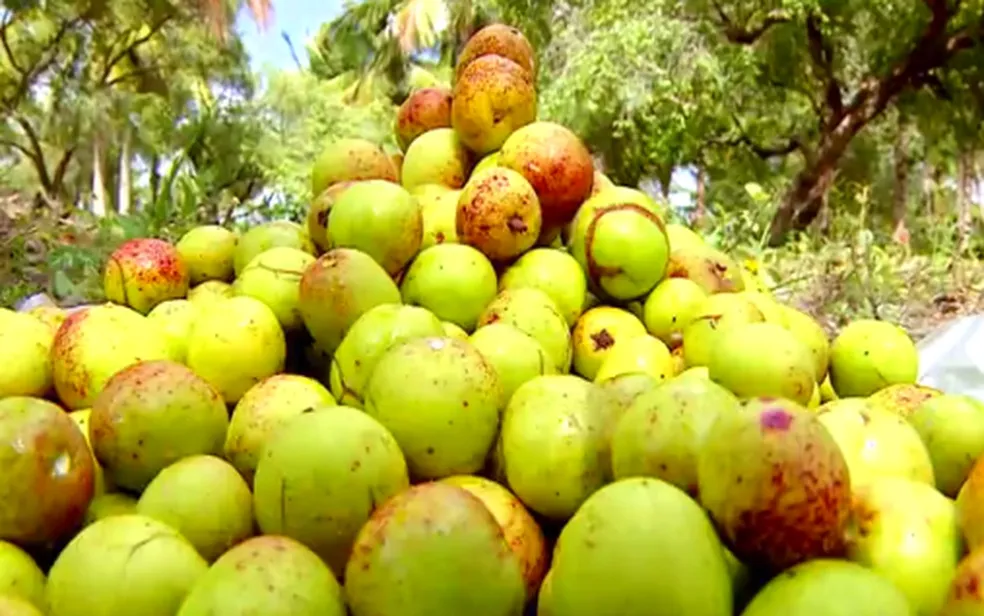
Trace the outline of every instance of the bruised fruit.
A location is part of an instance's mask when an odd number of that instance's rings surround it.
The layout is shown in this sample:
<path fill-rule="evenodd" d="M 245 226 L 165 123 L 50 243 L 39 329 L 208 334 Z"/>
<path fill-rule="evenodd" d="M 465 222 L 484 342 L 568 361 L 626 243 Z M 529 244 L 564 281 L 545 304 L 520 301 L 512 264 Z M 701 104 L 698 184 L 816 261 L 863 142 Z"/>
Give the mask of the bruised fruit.
<path fill-rule="evenodd" d="M 521 173 L 534 188 L 540 203 L 544 228 L 558 228 L 572 221 L 578 208 L 590 195 L 594 174 L 594 167 L 590 153 L 584 144 L 570 129 L 554 122 L 538 121 L 518 129 L 504 142 L 499 152 L 499 165 Z"/>
<path fill-rule="evenodd" d="M 86 508 L 94 493 L 94 468 L 92 458 L 85 439 L 72 419 L 57 406 L 42 399 L 14 396 L 0 400 L 0 483 L 3 487 L 4 506 L 0 514 L 0 539 L 24 546 L 48 547 L 52 544 L 68 538 L 81 525 Z"/>
<path fill-rule="evenodd" d="M 127 614 L 146 616 L 171 616 L 176 614 L 186 594 L 208 569 L 208 564 L 185 538 L 166 524 L 141 515 L 119 515 L 99 520 L 82 530 L 59 555 L 49 573 L 47 587 L 50 616 L 112 616 L 118 613 L 119 606 L 124 606 Z"/>
<path fill-rule="evenodd" d="M 233 297 L 234 293 L 231 284 L 226 282 L 215 280 L 210 280 L 202 283 L 189 290 L 187 297 L 188 300 L 200 306 L 221 299 Z"/>
<path fill-rule="evenodd" d="M 396 440 L 379 422 L 359 410 L 342 405 L 301 414 L 287 421 L 266 444 L 254 479 L 254 505 L 258 526 L 264 534 L 288 536 L 302 543 L 319 555 L 338 576 L 342 575 L 357 533 L 376 507 L 409 486 L 407 466 Z"/>
<path fill-rule="evenodd" d="M 288 537 L 276 536 L 263 536 L 249 539 L 231 549 L 220 557 L 192 587 L 182 603 L 176 616 L 206 616 L 220 613 L 226 616 L 249 616 L 254 613 L 269 616 L 347 616 L 340 585 L 328 567 L 309 549 Z"/>
<path fill-rule="evenodd" d="M 328 187 L 339 182 L 377 179 L 397 182 L 396 167 L 381 147 L 365 139 L 353 138 L 342 138 L 329 143 L 315 162 L 312 171 L 312 195 L 319 195 Z"/>
<path fill-rule="evenodd" d="M 330 354 L 334 352 L 353 323 L 364 313 L 373 307 L 382 304 L 401 304 L 401 297 L 397 285 L 381 266 L 366 253 L 352 249 L 334 249 L 324 254 L 305 271 L 300 284 L 299 305 L 303 320 L 308 331 L 321 348 Z M 332 306 L 332 310 L 325 310 L 324 306 Z"/>
<path fill-rule="evenodd" d="M 15 545 L 4 541 L 0 541 L 0 596 L 11 598 L 18 598 L 40 610 L 46 610 L 45 589 L 46 577 L 30 555 Z M 0 614 L 8 615 L 0 605 Z"/>
<path fill-rule="evenodd" d="M 127 306 L 143 314 L 147 313 L 156 305 L 166 300 L 182 298 L 187 294 L 189 287 L 189 272 L 174 246 L 162 240 L 149 238 L 141 238 L 125 242 L 111 254 L 106 264 L 104 276 L 104 289 L 107 300 Z"/>
<path fill-rule="evenodd" d="M 96 457 L 117 484 L 132 491 L 140 491 L 165 467 L 184 457 L 197 454 L 221 454 L 223 441 L 228 424 L 227 412 L 219 393 L 203 379 L 183 365 L 168 361 L 150 361 L 137 364 L 121 371 L 112 377 L 94 403 L 90 418 L 90 437 Z"/>
<path fill-rule="evenodd" d="M 514 393 L 503 415 L 501 435 L 505 475 L 512 490 L 531 509 L 543 516 L 560 521 L 568 519 L 589 496 L 604 485 L 609 464 L 606 457 L 605 424 L 612 404 L 604 391 L 594 384 L 572 375 L 548 375 L 534 378 L 521 385 Z"/>
<path fill-rule="evenodd" d="M 984 458 L 980 458 L 973 465 L 965 482 L 959 491 L 956 500 L 958 523 L 969 551 L 973 551 L 984 544 L 984 501 L 984 463 Z"/>
<path fill-rule="evenodd" d="M 551 248 L 536 248 L 524 254 L 505 270 L 499 282 L 499 289 L 503 290 L 512 288 L 529 287 L 538 289 L 550 296 L 565 319 L 569 327 L 573 327 L 583 310 L 586 299 L 586 282 L 583 271 L 574 258 L 564 251 Z"/>
<path fill-rule="evenodd" d="M 62 324 L 53 341 L 51 353 L 54 386 L 60 400 L 68 410 L 89 408 L 108 380 L 119 370 L 141 361 L 173 358 L 173 352 L 162 330 L 142 315 L 128 308 L 112 304 L 89 306 L 74 313 Z"/>
<path fill-rule="evenodd" d="M 442 336 L 444 331 L 440 321 L 432 312 L 420 307 L 394 304 L 384 304 L 372 308 L 365 313 L 353 324 L 332 358 L 329 381 L 332 393 L 341 404 L 360 409 L 364 408 L 364 397 L 366 384 L 380 357 L 394 345 L 411 339 L 429 336 Z"/>
<path fill-rule="evenodd" d="M 812 317 L 804 312 L 788 306 L 777 304 L 782 314 L 782 320 L 781 325 L 791 332 L 810 352 L 812 357 L 815 371 L 815 379 L 818 384 L 824 382 L 827 376 L 829 361 L 830 344 L 826 333 L 819 323 Z"/>
<path fill-rule="evenodd" d="M 503 290 L 486 307 L 478 322 L 478 327 L 500 322 L 512 325 L 533 338 L 543 346 L 558 373 L 566 373 L 570 369 L 572 353 L 571 348 L 571 336 L 566 322 L 549 296 L 539 289 L 524 287 Z"/>
<path fill-rule="evenodd" d="M 188 366 L 213 386 L 227 403 L 235 404 L 249 388 L 266 378 L 283 370 L 286 357 L 286 341 L 284 333 L 274 312 L 262 302 L 251 297 L 239 296 L 213 304 L 203 309 L 193 324 L 189 337 L 187 361 Z"/>
<path fill-rule="evenodd" d="M 843 538 L 851 508 L 851 488 L 848 467 L 837 445 L 814 413 L 793 402 L 771 398 L 756 398 L 745 402 L 738 413 L 720 413 L 708 429 L 698 456 L 698 480 L 700 499 L 728 546 L 738 559 L 753 569 L 778 571 L 811 559 L 839 555 L 844 547 Z"/>
<path fill-rule="evenodd" d="M 447 243 L 458 243 L 456 225 L 457 209 L 461 191 L 428 185 L 425 190 L 413 191 L 421 208 L 423 231 L 421 246 L 421 251 L 433 245 Z"/>
<path fill-rule="evenodd" d="M 891 385 L 879 390 L 867 398 L 872 405 L 881 407 L 907 419 L 926 401 L 942 395 L 942 391 L 928 386 L 912 383 Z"/>
<path fill-rule="evenodd" d="M 207 562 L 213 562 L 230 548 L 251 536 L 253 532 L 252 494 L 249 486 L 231 465 L 218 457 L 207 455 L 192 455 L 181 459 L 160 471 L 143 491 L 137 504 L 137 512 L 165 523 L 181 533 Z"/>
<path fill-rule="evenodd" d="M 580 375 L 589 380 L 594 380 L 606 357 L 622 342 L 646 335 L 646 328 L 638 318 L 626 310 L 608 306 L 598 306 L 583 313 L 575 324 L 572 333 L 573 355 L 573 368 Z"/>
<path fill-rule="evenodd" d="M 452 94 L 450 89 L 445 87 L 428 87 L 414 90 L 399 107 L 395 123 L 395 135 L 402 150 L 407 151 L 417 137 L 432 130 L 451 126 L 451 116 Z"/>
<path fill-rule="evenodd" d="M 264 303 L 273 311 L 284 330 L 295 330 L 303 326 L 298 306 L 299 300 L 299 285 L 301 277 L 308 266 L 315 261 L 315 257 L 309 253 L 295 248 L 285 247 L 276 247 L 259 254 L 244 268 L 233 284 L 234 295 L 251 297 Z"/>
<path fill-rule="evenodd" d="M 593 380 L 597 383 L 605 381 L 621 374 L 640 373 L 648 374 L 660 382 L 664 382 L 674 376 L 674 369 L 671 353 L 664 343 L 652 336 L 645 334 L 644 335 L 629 339 L 611 349 L 602 363 Z"/>
<path fill-rule="evenodd" d="M 643 308 L 643 321 L 648 332 L 672 348 L 678 347 L 682 342 L 682 333 L 684 328 L 693 318 L 707 294 L 697 283 L 685 278 L 667 278 L 660 282 L 646 298 Z"/>
<path fill-rule="evenodd" d="M 424 307 L 442 320 L 453 322 L 467 331 L 473 331 L 480 315 L 488 304 L 495 298 L 497 291 L 496 273 L 490 261 L 478 249 L 462 244 L 442 244 L 424 250 L 417 256 L 409 267 L 401 283 L 401 293 L 404 303 Z"/>
<path fill-rule="evenodd" d="M 539 342 L 514 326 L 506 323 L 496 322 L 479 328 L 467 339 L 494 368 L 502 387 L 502 396 L 500 408 L 504 408 L 518 387 L 537 376 L 557 373 L 556 368 Z"/>
<path fill-rule="evenodd" d="M 732 292 L 738 292 L 745 289 L 738 264 L 728 255 L 708 245 L 698 246 L 691 244 L 685 244 L 682 246 L 673 248 L 670 256 L 666 276 L 673 278 L 687 278 L 696 283 L 708 294 Z"/>
<path fill-rule="evenodd" d="M 984 582 L 984 550 L 974 550 L 961 561 L 952 580 L 946 600 L 942 608 L 936 616 L 976 616 L 984 612 L 984 595 L 979 590 Z"/>
<path fill-rule="evenodd" d="M 184 363 L 187 357 L 188 340 L 192 325 L 199 311 L 198 307 L 189 300 L 180 299 L 178 300 L 169 300 L 157 305 L 147 316 L 148 320 L 158 324 L 167 340 L 171 351 L 170 355 L 173 360 Z"/>
<path fill-rule="evenodd" d="M 330 249 L 331 245 L 327 227 L 330 212 L 341 192 L 357 182 L 345 181 L 330 185 L 312 201 L 306 220 L 308 235 L 318 250 L 324 252 Z"/>
<path fill-rule="evenodd" d="M 0 365 L 4 366 L 0 374 L 0 399 L 12 396 L 33 396 L 42 397 L 50 391 L 53 386 L 51 352 L 55 334 L 50 327 L 34 316 L 22 313 L 11 312 L 0 317 Z"/>
<path fill-rule="evenodd" d="M 190 284 L 197 285 L 209 280 L 230 281 L 234 276 L 233 259 L 239 237 L 237 233 L 218 225 L 206 225 L 193 228 L 183 235 L 175 246 L 179 257 L 188 269 Z"/>
<path fill-rule="evenodd" d="M 420 186 L 431 184 L 443 185 L 453 189 L 461 189 L 467 180 L 473 164 L 472 155 L 459 139 L 451 128 L 437 128 L 419 135 L 407 149 L 402 170 L 401 183 L 404 188 L 411 191 Z"/>
<path fill-rule="evenodd" d="M 654 614 L 729 616 L 733 613 L 732 587 L 721 544 L 701 507 L 678 489 L 664 482 L 647 478 L 635 478 L 619 481 L 601 489 L 587 500 L 562 530 L 554 551 L 549 598 L 550 613 L 560 616 L 639 616 Z"/>
<path fill-rule="evenodd" d="M 535 54 L 532 46 L 520 30 L 505 24 L 498 23 L 486 26 L 475 33 L 469 38 L 458 57 L 456 68 L 456 78 L 460 79 L 461 74 L 468 65 L 479 57 L 490 55 L 496 55 L 513 61 L 535 78 L 536 72 Z"/>
<path fill-rule="evenodd" d="M 442 337 L 414 338 L 392 347 L 381 356 L 368 380 L 365 396 L 365 412 L 385 426 L 395 437 L 406 458 L 412 476 L 421 479 L 432 479 L 457 474 L 469 474 L 480 470 L 494 441 L 499 421 L 499 406 L 502 388 L 494 369 L 470 343 Z"/>
<path fill-rule="evenodd" d="M 901 327 L 884 321 L 863 319 L 852 322 L 844 327 L 832 343 L 830 351 L 830 367 L 831 383 L 839 396 L 868 396 L 889 385 L 914 383 L 918 375 L 918 354 L 912 340 Z"/>
<path fill-rule="evenodd" d="M 327 389 L 317 381 L 305 376 L 289 374 L 278 374 L 265 379 L 248 390 L 237 403 L 232 413 L 224 444 L 223 455 L 240 473 L 250 485 L 263 448 L 274 432 L 290 419 L 307 411 L 335 405 L 335 401 Z"/>
<path fill-rule="evenodd" d="M 970 396 L 962 395 L 943 395 L 927 400 L 907 419 L 926 445 L 935 475 L 936 485 L 940 492 L 949 497 L 956 497 L 969 474 L 974 463 L 984 452 L 984 404 Z"/>
<path fill-rule="evenodd" d="M 745 298 L 736 293 L 720 293 L 707 296 L 695 311 L 689 323 L 685 324 L 682 336 L 685 362 L 687 367 L 704 366 L 709 367 L 715 349 L 727 331 L 745 324 L 761 322 L 763 318 L 762 312 Z"/>
<path fill-rule="evenodd" d="M 540 233 L 542 222 L 540 206 L 532 186 L 518 172 L 501 167 L 494 167 L 472 176 L 460 194 L 456 214 L 456 232 L 460 242 L 475 247 L 493 261 L 509 261 L 533 247 Z"/>
<path fill-rule="evenodd" d="M 519 128 L 535 121 L 537 110 L 537 96 L 533 76 L 519 64 L 503 56 L 491 54 L 481 56 L 466 64 L 459 74 L 454 85 L 451 123 L 457 135 L 466 146 L 477 154 L 482 155 L 499 149 L 510 135 Z"/>
<path fill-rule="evenodd" d="M 522 613 L 526 596 L 521 564 L 507 542 L 497 521 L 482 501 L 463 488 L 440 482 L 431 482 L 415 486 L 397 495 L 375 511 L 369 521 L 359 532 L 345 572 L 345 593 L 352 616 L 433 616 L 439 614 L 467 614 L 495 616 L 514 616 Z"/>
<path fill-rule="evenodd" d="M 421 243 L 423 230 L 420 206 L 412 195 L 398 184 L 381 180 L 369 180 L 354 184 L 341 193 L 336 200 L 329 214 L 328 233 L 332 247 L 360 250 L 372 257 L 392 277 L 402 270 L 418 251 Z"/>

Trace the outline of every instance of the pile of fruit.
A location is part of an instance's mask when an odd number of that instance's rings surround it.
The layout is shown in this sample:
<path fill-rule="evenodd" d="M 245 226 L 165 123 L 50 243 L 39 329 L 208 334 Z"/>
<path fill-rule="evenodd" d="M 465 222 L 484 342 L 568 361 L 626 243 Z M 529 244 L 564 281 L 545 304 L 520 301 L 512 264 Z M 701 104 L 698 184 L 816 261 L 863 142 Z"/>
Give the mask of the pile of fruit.
<path fill-rule="evenodd" d="M 405 152 L 397 158 L 363 139 L 330 143 L 312 171 L 314 198 L 306 227 L 286 220 L 263 223 L 240 234 L 213 225 L 193 229 L 175 244 L 152 238 L 129 240 L 113 253 L 104 270 L 108 303 L 75 309 L 0 310 L 0 614 L 6 616 L 634 616 L 945 616 L 984 614 L 984 435 L 984 404 L 917 385 L 917 351 L 904 330 L 883 321 L 856 321 L 830 339 L 815 319 L 773 297 L 762 280 L 681 224 L 667 224 L 666 206 L 597 172 L 587 147 L 566 127 L 536 119 L 535 53 L 520 31 L 497 24 L 477 32 L 460 55 L 453 90 L 417 90 L 401 107 L 395 133 Z"/>

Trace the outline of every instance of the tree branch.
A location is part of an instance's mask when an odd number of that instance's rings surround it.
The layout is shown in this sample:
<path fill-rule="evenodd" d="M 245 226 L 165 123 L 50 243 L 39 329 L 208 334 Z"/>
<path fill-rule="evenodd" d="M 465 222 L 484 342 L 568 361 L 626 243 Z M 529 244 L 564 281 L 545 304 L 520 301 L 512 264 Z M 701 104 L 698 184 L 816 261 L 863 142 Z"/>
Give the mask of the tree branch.
<path fill-rule="evenodd" d="M 813 62 L 820 74 L 820 80 L 825 90 L 825 103 L 830 115 L 825 120 L 835 125 L 843 115 L 844 109 L 842 95 L 842 88 L 834 73 L 833 66 L 833 48 L 822 32 L 819 15 L 812 12 L 807 19 L 806 26 L 809 50 Z"/>
<path fill-rule="evenodd" d="M 28 157 L 34 162 L 40 183 L 46 192 L 50 192 L 51 186 L 51 182 L 46 163 L 43 150 L 39 138 L 31 125 L 23 116 L 16 114 L 13 118 L 15 122 L 19 125 L 24 132 L 29 142 L 32 155 Z"/>
<path fill-rule="evenodd" d="M 736 24 L 727 14 L 718 1 L 712 0 L 713 5 L 721 21 L 724 35 L 730 42 L 745 45 L 753 44 L 775 25 L 786 23 L 791 20 L 791 16 L 787 11 L 780 9 L 769 10 L 757 24 L 750 19 L 745 25 Z"/>
<path fill-rule="evenodd" d="M 144 35 L 135 39 L 116 54 L 112 55 L 104 68 L 98 83 L 102 85 L 108 85 L 107 80 L 114 66 L 122 60 L 128 54 L 144 43 L 148 41 L 160 31 L 171 19 L 173 15 L 166 15 L 149 28 L 148 32 Z"/>
<path fill-rule="evenodd" d="M 7 33 L 8 27 L 14 23 L 16 17 L 12 12 L 7 11 L 0 29 L 0 42 L 10 65 L 20 74 L 24 74 L 24 69 L 20 67 L 9 44 Z"/>

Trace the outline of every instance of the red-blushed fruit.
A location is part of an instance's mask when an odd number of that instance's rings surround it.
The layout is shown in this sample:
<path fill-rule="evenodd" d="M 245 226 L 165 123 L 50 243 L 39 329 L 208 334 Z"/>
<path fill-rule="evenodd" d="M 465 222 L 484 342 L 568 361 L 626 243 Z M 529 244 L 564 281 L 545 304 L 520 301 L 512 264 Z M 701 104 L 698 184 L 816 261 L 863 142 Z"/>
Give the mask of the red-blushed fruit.
<path fill-rule="evenodd" d="M 946 601 L 937 616 L 972 616 L 984 614 L 984 549 L 975 549 L 960 562 L 952 581 Z"/>
<path fill-rule="evenodd" d="M 68 538 L 79 528 L 94 491 L 94 466 L 86 441 L 73 420 L 57 405 L 38 398 L 24 397 L 11 397 L 0 400 L 0 500 L 0 538 L 23 547 L 45 547 Z"/>
<path fill-rule="evenodd" d="M 535 53 L 533 47 L 520 30 L 505 24 L 498 23 L 486 26 L 471 36 L 460 53 L 456 67 L 456 77 L 459 77 L 466 67 L 477 58 L 488 55 L 499 55 L 515 62 L 535 78 L 536 69 Z"/>
<path fill-rule="evenodd" d="M 540 202 L 544 227 L 558 230 L 572 220 L 578 208 L 591 194 L 594 175 L 594 168 L 590 153 L 583 143 L 571 130 L 557 123 L 540 121 L 522 127 L 510 136 L 499 151 L 499 165 L 512 169 L 522 174 L 533 187 Z"/>
<path fill-rule="evenodd" d="M 540 234 L 542 226 L 542 217 L 539 203 L 534 189 L 524 177 L 516 171 L 500 167 L 493 167 L 472 176 L 459 197 L 456 219 L 456 229 L 459 242 L 477 248 L 492 261 L 505 262 L 517 257 L 532 248 Z"/>
<path fill-rule="evenodd" d="M 430 130 L 451 126 L 451 116 L 452 94 L 450 89 L 445 87 L 429 87 L 416 90 L 402 103 L 398 110 L 395 125 L 395 133 L 401 148 L 405 151 L 416 137 Z"/>
<path fill-rule="evenodd" d="M 106 263 L 104 278 L 104 289 L 107 299 L 118 304 L 128 306 L 146 315 L 155 305 L 167 300 L 182 298 L 187 294 L 189 286 L 189 272 L 173 245 L 163 240 L 148 238 L 128 240 L 113 252 Z"/>
<path fill-rule="evenodd" d="M 844 536 L 851 510 L 851 486 L 847 464 L 837 444 L 814 413 L 791 401 L 774 398 L 753 398 L 744 403 L 740 413 L 721 413 L 707 431 L 698 458 L 699 499 L 710 514 L 724 541 L 739 560 L 755 570 L 778 571 L 808 560 L 841 555 L 845 547 Z"/>
<path fill-rule="evenodd" d="M 460 140 L 476 154 L 483 155 L 499 149 L 509 136 L 517 129 L 535 121 L 537 109 L 537 95 L 533 79 L 527 71 L 513 61 L 498 55 L 485 55 L 474 60 L 463 70 L 453 89 L 452 125 Z"/>

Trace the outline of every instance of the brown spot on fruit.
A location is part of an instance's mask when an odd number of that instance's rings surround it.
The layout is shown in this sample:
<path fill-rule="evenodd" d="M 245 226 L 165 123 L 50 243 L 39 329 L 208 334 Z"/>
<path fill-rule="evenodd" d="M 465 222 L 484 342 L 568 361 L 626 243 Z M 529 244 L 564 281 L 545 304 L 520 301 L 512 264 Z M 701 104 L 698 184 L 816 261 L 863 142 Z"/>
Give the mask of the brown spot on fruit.
<path fill-rule="evenodd" d="M 598 332 L 591 334 L 591 338 L 593 342 L 594 351 L 599 351 L 607 349 L 614 345 L 615 341 L 614 337 L 607 331 L 609 330 L 603 328 Z"/>

